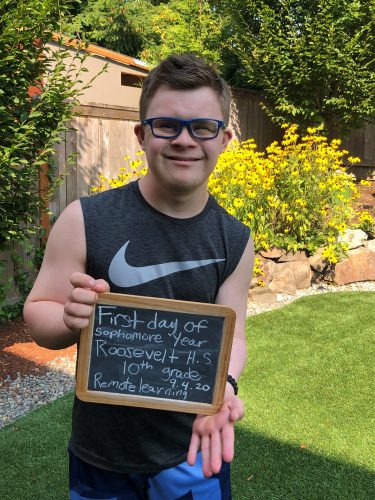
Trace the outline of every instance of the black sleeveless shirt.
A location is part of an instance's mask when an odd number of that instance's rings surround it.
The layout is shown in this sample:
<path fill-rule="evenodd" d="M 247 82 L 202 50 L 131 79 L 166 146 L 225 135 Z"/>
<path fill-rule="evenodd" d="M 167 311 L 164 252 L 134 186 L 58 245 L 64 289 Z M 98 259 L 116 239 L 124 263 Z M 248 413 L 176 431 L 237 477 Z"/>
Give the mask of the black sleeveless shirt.
<path fill-rule="evenodd" d="M 202 213 L 187 219 L 177 219 L 158 212 L 145 201 L 136 181 L 125 186 L 81 199 L 85 228 L 87 248 L 86 272 L 96 279 L 103 278 L 110 284 L 111 292 L 214 303 L 220 286 L 235 269 L 243 253 L 249 238 L 249 228 L 230 215 L 210 196 Z M 185 413 L 83 402 L 75 398 L 70 445 L 71 450 L 84 461 L 101 468 L 118 472 L 155 472 L 176 465 L 186 460 L 195 415 Z"/>

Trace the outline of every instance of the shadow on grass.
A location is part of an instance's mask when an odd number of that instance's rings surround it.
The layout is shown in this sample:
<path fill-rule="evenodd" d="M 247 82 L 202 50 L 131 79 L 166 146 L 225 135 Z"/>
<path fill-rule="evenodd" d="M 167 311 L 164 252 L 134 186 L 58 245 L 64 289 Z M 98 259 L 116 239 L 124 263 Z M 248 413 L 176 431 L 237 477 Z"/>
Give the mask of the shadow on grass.
<path fill-rule="evenodd" d="M 265 436 L 251 432 L 238 426 L 236 432 L 236 456 L 232 468 L 233 500 L 283 499 L 288 500 L 373 500 L 375 496 L 375 473 L 360 467 L 317 455 L 308 450 L 282 443 Z M 0 431 L 0 498 L 6 500 L 24 500 L 25 498 L 43 500 L 66 500 L 68 496 L 68 464 L 66 448 L 70 432 L 71 410 L 73 397 L 72 393 L 39 409 L 18 420 Z"/>
<path fill-rule="evenodd" d="M 332 499 L 343 500 L 373 500 L 375 496 L 375 472 L 356 466 L 312 453 L 307 449 L 276 441 L 269 437 L 247 431 L 237 426 L 236 433 L 236 453 L 232 468 L 233 500 L 285 499 L 322 500 Z"/>

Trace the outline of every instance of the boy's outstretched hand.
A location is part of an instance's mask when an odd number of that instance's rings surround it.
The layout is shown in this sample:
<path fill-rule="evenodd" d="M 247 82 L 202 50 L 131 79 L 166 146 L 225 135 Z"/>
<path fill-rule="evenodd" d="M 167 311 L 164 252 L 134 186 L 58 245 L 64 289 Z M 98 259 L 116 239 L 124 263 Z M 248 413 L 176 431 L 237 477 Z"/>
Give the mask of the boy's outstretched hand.
<path fill-rule="evenodd" d="M 188 454 L 187 461 L 190 465 L 194 465 L 199 449 L 202 454 L 203 472 L 205 477 L 210 477 L 220 471 L 223 459 L 226 462 L 232 462 L 234 454 L 234 423 L 239 420 L 244 416 L 244 406 L 241 399 L 234 395 L 230 397 L 227 397 L 218 413 L 211 416 L 198 415 L 194 421 Z"/>

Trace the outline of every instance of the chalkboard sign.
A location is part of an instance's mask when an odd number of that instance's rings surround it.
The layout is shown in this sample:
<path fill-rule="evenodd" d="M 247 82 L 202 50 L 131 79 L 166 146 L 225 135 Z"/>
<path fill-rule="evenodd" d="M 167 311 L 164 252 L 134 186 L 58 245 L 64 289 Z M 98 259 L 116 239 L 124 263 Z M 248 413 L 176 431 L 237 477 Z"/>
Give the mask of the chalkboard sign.
<path fill-rule="evenodd" d="M 109 293 L 102 293 L 99 297 L 88 327 L 82 330 L 80 339 L 77 374 L 77 397 L 84 401 L 206 414 L 215 414 L 219 409 L 223 400 L 235 324 L 235 312 L 230 308 L 219 305 Z"/>

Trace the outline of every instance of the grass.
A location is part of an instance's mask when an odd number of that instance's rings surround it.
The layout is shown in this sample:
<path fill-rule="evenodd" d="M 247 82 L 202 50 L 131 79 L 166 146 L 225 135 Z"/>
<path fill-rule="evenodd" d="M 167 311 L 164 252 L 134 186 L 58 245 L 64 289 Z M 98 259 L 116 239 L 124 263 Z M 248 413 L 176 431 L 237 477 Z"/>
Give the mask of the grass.
<path fill-rule="evenodd" d="M 375 426 L 374 413 L 375 375 L 374 352 L 375 330 L 375 294 L 370 292 L 349 292 L 305 297 L 284 308 L 252 317 L 248 321 L 249 364 L 241 380 L 240 394 L 244 397 L 247 411 L 246 416 L 237 426 L 237 456 L 233 467 L 234 483 L 234 498 L 239 500 L 256 499 L 375 499 Z"/>
<path fill-rule="evenodd" d="M 72 394 L 68 394 L 54 402 L 40 408 L 19 419 L 12 424 L 7 426 L 0 431 L 0 461 L 1 465 L 0 482 L 0 499 L 5 500 L 63 500 L 68 499 L 68 481 L 67 442 L 70 430 Z"/>
<path fill-rule="evenodd" d="M 374 346 L 375 334 L 375 294 L 370 292 L 341 292 L 302 298 L 283 308 L 248 319 L 249 364 L 240 382 L 240 393 L 246 404 L 246 417 L 236 426 L 236 456 L 232 470 L 234 500 L 309 499 L 369 500 L 375 498 Z M 7 500 L 20 500 L 25 498 L 45 500 L 63 500 L 67 498 L 67 460 L 66 447 L 70 429 L 72 394 L 33 412 L 0 431 L 0 455 L 1 459 L 0 498 Z"/>

